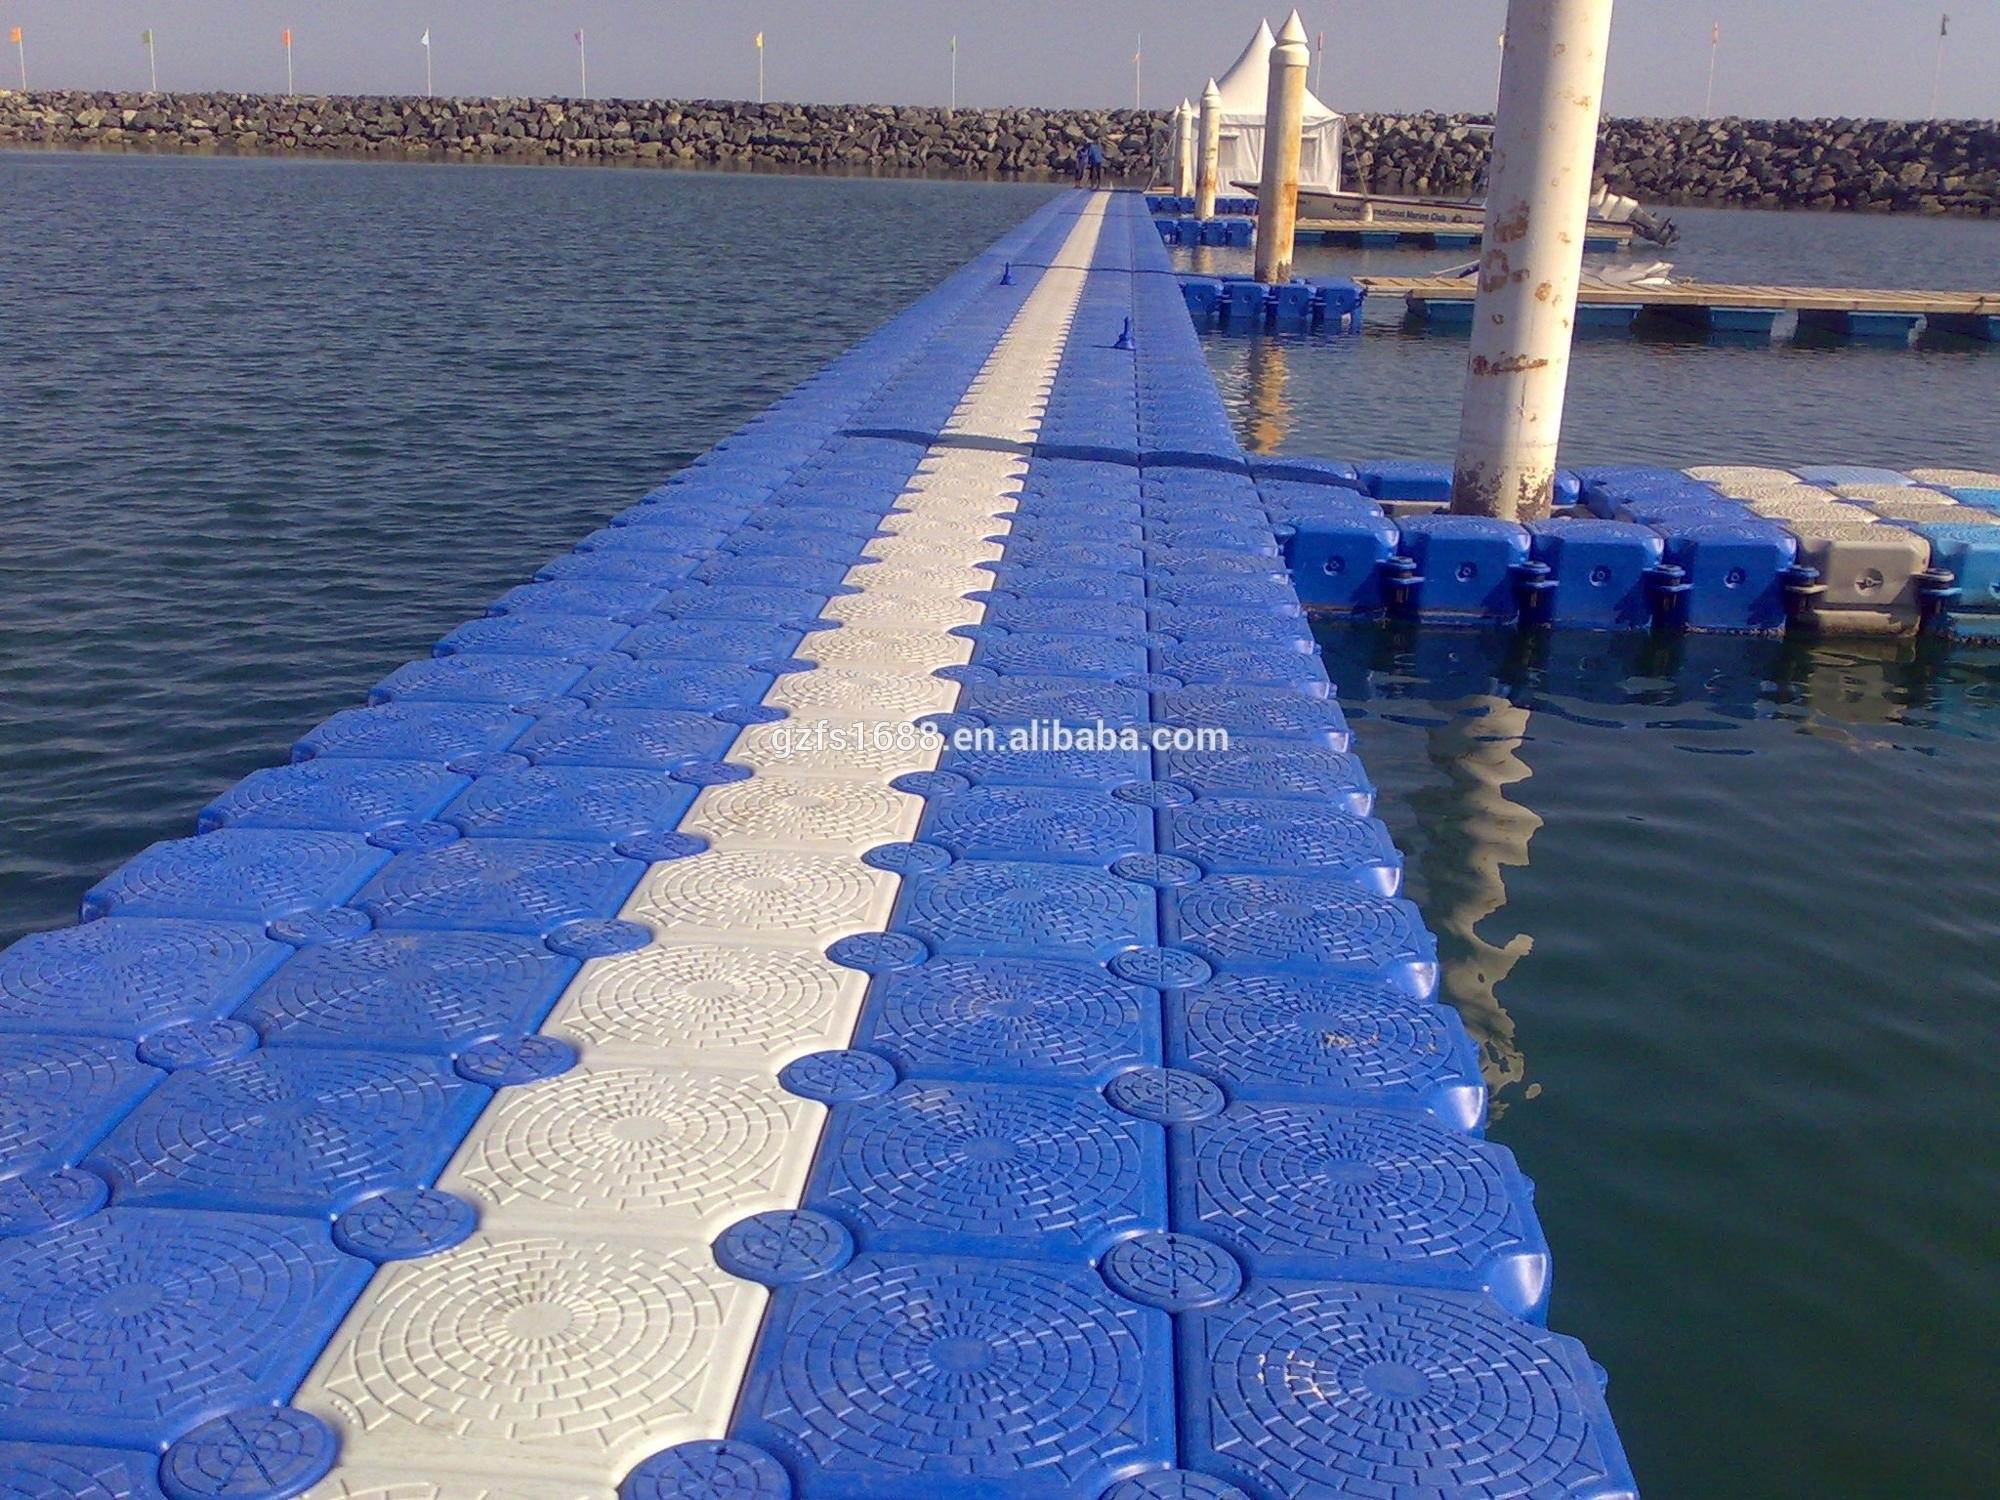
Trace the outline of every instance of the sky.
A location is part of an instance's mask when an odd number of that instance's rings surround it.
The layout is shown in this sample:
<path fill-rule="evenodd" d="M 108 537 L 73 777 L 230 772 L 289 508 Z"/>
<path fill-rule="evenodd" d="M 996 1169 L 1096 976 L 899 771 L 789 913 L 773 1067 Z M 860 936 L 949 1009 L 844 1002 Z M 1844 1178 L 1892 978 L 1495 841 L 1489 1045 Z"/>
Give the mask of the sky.
<path fill-rule="evenodd" d="M 281 32 L 290 27 L 300 93 L 421 93 L 425 80 L 421 35 L 428 26 L 439 94 L 570 95 L 580 90 L 576 31 L 582 29 L 592 96 L 754 98 L 758 82 L 754 34 L 765 33 L 766 89 L 771 100 L 945 104 L 951 86 L 951 38 L 956 35 L 959 104 L 1129 105 L 1168 108 L 1227 67 L 1267 10 L 1252 0 L 769 0 L 0 0 L 0 39 L 22 27 L 31 86 L 143 90 L 148 76 L 141 31 L 153 30 L 162 89 L 281 92 L 286 82 Z M 1605 103 L 1610 114 L 1701 114 L 1708 79 L 1710 24 L 1723 27 L 1713 94 L 1716 113 L 1765 117 L 1847 115 L 1922 118 L 1929 109 L 1944 0 L 1617 0 Z M 1343 0 L 1301 7 L 1308 30 L 1327 34 L 1318 90 L 1332 107 L 1354 111 L 1491 108 L 1506 0 Z M 1945 45 L 1938 113 L 1948 117 L 2000 115 L 2000 2 L 1959 0 Z M 0 56 L 0 87 L 18 83 L 18 58 Z"/>

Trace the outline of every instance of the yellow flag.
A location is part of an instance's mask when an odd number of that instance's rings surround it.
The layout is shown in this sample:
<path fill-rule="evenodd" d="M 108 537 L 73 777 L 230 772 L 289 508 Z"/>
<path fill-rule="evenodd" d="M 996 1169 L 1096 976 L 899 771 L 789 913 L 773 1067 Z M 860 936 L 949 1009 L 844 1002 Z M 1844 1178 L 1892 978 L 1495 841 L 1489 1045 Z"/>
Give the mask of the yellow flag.
<path fill-rule="evenodd" d="M 17 46 L 21 44 L 23 39 L 22 27 L 14 26 L 11 32 L 10 41 Z"/>
<path fill-rule="evenodd" d="M 764 46 L 764 35 L 760 30 L 755 37 L 755 45 L 760 51 Z"/>
<path fill-rule="evenodd" d="M 142 32 L 141 37 L 142 44 L 150 48 L 153 44 L 153 32 L 149 29 Z"/>

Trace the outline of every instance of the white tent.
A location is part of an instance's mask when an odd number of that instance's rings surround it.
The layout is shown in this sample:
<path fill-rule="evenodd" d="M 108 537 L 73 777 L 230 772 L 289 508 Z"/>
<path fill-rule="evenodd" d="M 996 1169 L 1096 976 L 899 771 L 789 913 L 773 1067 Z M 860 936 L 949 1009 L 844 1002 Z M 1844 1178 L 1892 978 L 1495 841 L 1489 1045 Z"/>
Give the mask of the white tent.
<path fill-rule="evenodd" d="M 1222 102 L 1218 188 L 1225 197 L 1236 190 L 1235 184 L 1257 182 L 1261 177 L 1271 53 L 1277 42 L 1267 22 L 1260 22 L 1259 30 L 1235 62 L 1217 82 Z M 1301 188 L 1340 191 L 1344 117 L 1328 108 L 1308 90 L 1305 102 L 1300 167 Z"/>

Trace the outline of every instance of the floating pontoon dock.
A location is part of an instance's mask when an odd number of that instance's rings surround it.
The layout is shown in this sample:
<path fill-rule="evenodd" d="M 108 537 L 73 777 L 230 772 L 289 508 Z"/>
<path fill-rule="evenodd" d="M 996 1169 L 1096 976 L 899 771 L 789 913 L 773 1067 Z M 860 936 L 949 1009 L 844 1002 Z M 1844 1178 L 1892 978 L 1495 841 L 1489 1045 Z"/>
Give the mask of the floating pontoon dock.
<path fill-rule="evenodd" d="M 1526 1177 L 1482 1135 L 1486 1094 L 1462 1023 L 1437 997 L 1437 959 L 1308 634 L 1278 535 L 1366 499 L 1330 467 L 1252 464 L 1238 448 L 1143 199 L 1075 193 L 1057 199 L 934 292 L 346 711 L 302 736 L 292 766 L 256 772 L 204 811 L 197 836 L 154 845 L 89 891 L 79 926 L 26 938 L 0 966 L 0 1493 L 151 1500 L 677 1500 L 720 1496 L 852 1500 L 1264 1500 L 1283 1495 L 1630 1497 L 1634 1485 L 1583 1347 L 1543 1326 L 1551 1268 Z"/>
<path fill-rule="evenodd" d="M 1585 283 L 1579 288 L 1579 326 L 1631 328 L 1641 316 L 1663 319 L 1702 329 L 1769 336 L 1780 313 L 1796 312 L 1800 327 L 1855 337 L 1905 340 L 1919 328 L 2000 342 L 2000 293 L 1779 286 L 1740 286 L 1687 282 L 1651 283 Z M 1477 285 L 1471 278 L 1356 277 L 1371 294 L 1404 296 L 1413 317 L 1430 322 L 1469 322 Z"/>
<path fill-rule="evenodd" d="M 1296 227 L 1296 244 L 1361 249 L 1420 249 L 1446 251 L 1470 250 L 1483 244 L 1483 227 L 1476 222 L 1377 218 L 1301 219 Z M 1254 240 L 1255 218 L 1232 216 L 1203 220 L 1189 216 L 1178 218 L 1160 218 L 1155 222 L 1165 243 L 1186 246 L 1249 246 Z M 1594 254 L 1633 249 L 1634 233 L 1628 225 L 1593 227 L 1586 240 L 1586 250 Z"/>

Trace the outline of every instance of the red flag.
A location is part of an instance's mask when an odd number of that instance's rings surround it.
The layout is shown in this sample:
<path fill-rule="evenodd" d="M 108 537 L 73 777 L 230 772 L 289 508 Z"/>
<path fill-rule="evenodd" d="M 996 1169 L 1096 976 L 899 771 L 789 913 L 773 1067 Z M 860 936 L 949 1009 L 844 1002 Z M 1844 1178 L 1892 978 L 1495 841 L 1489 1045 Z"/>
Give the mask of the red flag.
<path fill-rule="evenodd" d="M 287 28 L 282 31 L 282 40 L 285 47 L 289 48 L 292 44 L 292 34 L 291 29 Z"/>

